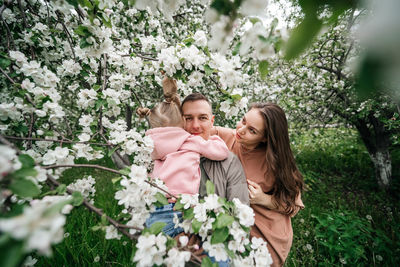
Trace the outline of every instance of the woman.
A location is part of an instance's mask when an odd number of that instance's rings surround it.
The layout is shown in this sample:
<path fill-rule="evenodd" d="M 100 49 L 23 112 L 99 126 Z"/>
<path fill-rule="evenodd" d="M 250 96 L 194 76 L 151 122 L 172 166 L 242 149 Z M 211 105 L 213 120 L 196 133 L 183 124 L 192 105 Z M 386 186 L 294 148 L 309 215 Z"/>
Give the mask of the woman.
<path fill-rule="evenodd" d="M 278 105 L 271 103 L 254 104 L 237 125 L 236 130 L 219 127 L 215 127 L 215 133 L 225 141 L 229 149 L 237 155 L 241 161 L 247 178 L 251 206 L 255 213 L 255 224 L 251 230 L 251 236 L 260 237 L 267 241 L 269 250 L 274 262 L 272 266 L 282 266 L 290 250 L 293 237 L 293 232 L 291 224 L 291 217 L 304 207 L 301 198 L 301 192 L 303 188 L 303 179 L 296 165 L 290 146 L 288 131 L 288 126 L 284 111 Z"/>

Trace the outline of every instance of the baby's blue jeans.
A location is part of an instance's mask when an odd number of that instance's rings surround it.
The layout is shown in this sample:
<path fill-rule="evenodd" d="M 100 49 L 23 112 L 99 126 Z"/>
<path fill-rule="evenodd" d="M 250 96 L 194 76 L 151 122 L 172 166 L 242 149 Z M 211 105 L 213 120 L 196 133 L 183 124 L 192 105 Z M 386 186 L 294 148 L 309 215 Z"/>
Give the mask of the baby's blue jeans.
<path fill-rule="evenodd" d="M 149 227 L 156 222 L 162 222 L 166 223 L 162 231 L 167 235 L 174 237 L 180 233 L 183 232 L 183 228 L 180 227 L 176 228 L 174 222 L 173 223 L 174 214 L 178 214 L 177 215 L 180 221 L 182 221 L 182 213 L 178 211 L 174 211 L 173 208 L 175 204 L 176 203 L 172 203 L 165 205 L 162 207 L 157 207 L 155 211 L 151 213 L 149 218 L 147 219 L 145 224 L 147 228 Z"/>

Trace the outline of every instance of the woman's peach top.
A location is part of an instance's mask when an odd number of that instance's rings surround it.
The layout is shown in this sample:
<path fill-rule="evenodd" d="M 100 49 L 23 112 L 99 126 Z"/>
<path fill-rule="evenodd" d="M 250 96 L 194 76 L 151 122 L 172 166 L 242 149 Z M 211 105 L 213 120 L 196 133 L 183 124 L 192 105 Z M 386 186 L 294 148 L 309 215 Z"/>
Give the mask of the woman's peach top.
<path fill-rule="evenodd" d="M 289 253 L 292 244 L 293 232 L 291 222 L 291 217 L 269 209 L 260 205 L 251 204 L 255 214 L 255 223 L 251 230 L 251 236 L 260 237 L 267 241 L 269 251 L 274 262 L 272 266 L 282 266 Z M 215 127 L 217 135 L 221 137 L 225 142 L 230 150 L 238 156 L 243 166 L 245 172 L 246 178 L 260 185 L 262 189 L 265 193 L 271 191 L 275 182 L 275 178 L 272 173 L 267 170 L 266 157 L 265 149 L 259 148 L 248 150 L 241 146 L 235 139 L 235 130 L 227 128 Z M 300 195 L 296 203 L 300 208 L 304 208 Z"/>

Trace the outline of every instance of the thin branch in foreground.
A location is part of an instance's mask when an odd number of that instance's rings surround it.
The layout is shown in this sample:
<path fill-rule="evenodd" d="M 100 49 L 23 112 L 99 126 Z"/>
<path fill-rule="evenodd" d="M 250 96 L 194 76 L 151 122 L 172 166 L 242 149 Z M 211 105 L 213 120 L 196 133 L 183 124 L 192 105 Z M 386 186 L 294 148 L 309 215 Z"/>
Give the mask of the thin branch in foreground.
<path fill-rule="evenodd" d="M 121 224 L 115 220 L 108 216 L 104 214 L 101 209 L 98 208 L 91 204 L 84 197 L 83 203 L 81 203 L 91 211 L 95 213 L 99 216 L 101 217 L 105 216 L 106 219 L 123 234 L 129 238 L 131 240 L 137 240 L 137 238 L 133 235 L 128 233 L 124 228 L 127 228 L 126 225 Z M 50 175 L 48 173 L 47 177 L 47 180 L 51 182 L 53 185 L 58 186 L 61 184 Z M 130 227 L 131 229 L 135 229 L 141 231 L 144 229 L 137 227 Z M 71 195 L 74 191 L 67 188 L 67 192 Z"/>
<path fill-rule="evenodd" d="M 115 146 L 112 144 L 99 143 L 91 142 L 76 141 L 62 140 L 54 139 L 36 138 L 23 137 L 9 136 L 5 136 L 3 137 L 7 139 L 18 140 L 26 140 L 37 141 L 56 142 L 62 143 L 79 144 L 85 144 L 101 146 Z"/>
<path fill-rule="evenodd" d="M 0 66 L 0 73 L 1 71 L 12 84 L 16 84 L 16 82 L 3 70 Z"/>
<path fill-rule="evenodd" d="M 56 165 L 42 166 L 43 169 L 65 168 L 74 167 L 83 167 L 99 169 L 106 171 L 107 171 L 118 174 L 118 175 L 122 175 L 126 176 L 124 174 L 117 170 L 105 167 L 99 165 L 89 164 L 66 164 L 64 165 Z M 145 180 L 144 182 L 145 182 L 154 187 L 167 194 L 172 197 L 176 199 L 178 199 L 178 197 L 170 193 L 164 189 L 160 187 L 154 183 L 150 181 Z"/>
<path fill-rule="evenodd" d="M 134 55 L 143 59 L 154 61 L 158 61 L 158 59 L 156 58 L 148 57 L 143 55 L 136 52 L 133 52 L 136 54 Z M 129 54 L 125 55 L 122 55 L 122 57 L 131 57 L 131 55 Z"/>

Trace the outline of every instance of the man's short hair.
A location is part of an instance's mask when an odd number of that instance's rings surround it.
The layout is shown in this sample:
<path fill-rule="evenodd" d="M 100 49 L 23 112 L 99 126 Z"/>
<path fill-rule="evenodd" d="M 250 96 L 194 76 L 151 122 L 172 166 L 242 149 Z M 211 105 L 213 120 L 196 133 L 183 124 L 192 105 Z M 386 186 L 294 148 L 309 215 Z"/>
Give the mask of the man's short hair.
<path fill-rule="evenodd" d="M 185 103 L 190 101 L 194 102 L 195 101 L 203 100 L 207 102 L 210 106 L 212 112 L 212 106 L 210 102 L 207 97 L 200 93 L 192 93 L 188 95 L 184 98 L 184 99 L 181 104 L 181 111 L 183 115 L 183 111 L 182 108 Z"/>

